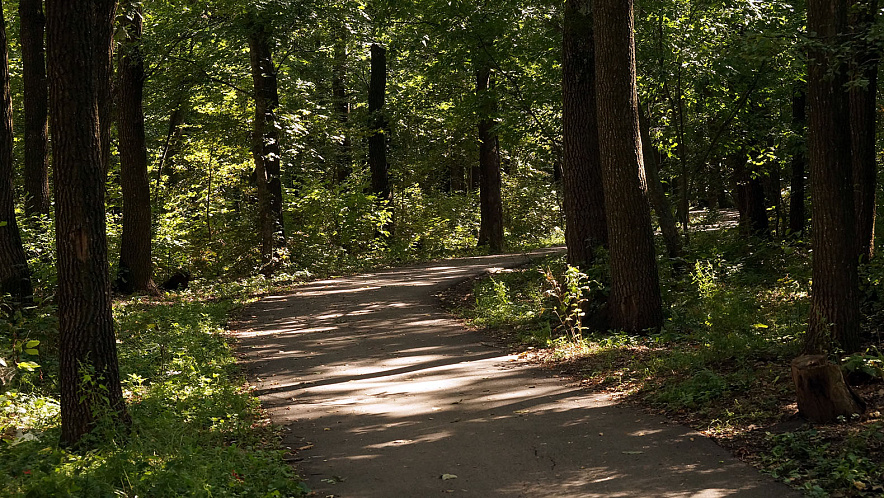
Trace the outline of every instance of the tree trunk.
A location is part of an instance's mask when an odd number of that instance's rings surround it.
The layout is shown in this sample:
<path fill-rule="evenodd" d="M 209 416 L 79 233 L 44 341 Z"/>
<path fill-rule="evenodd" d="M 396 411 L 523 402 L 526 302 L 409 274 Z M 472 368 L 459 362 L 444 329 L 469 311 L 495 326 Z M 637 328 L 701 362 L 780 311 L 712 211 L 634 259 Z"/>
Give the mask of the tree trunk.
<path fill-rule="evenodd" d="M 662 326 L 662 306 L 640 139 L 637 101 L 633 9 L 633 0 L 594 0 L 598 117 L 610 254 L 611 288 L 607 309 L 611 327 L 637 333 Z"/>
<path fill-rule="evenodd" d="M 865 263 L 874 255 L 874 230 L 876 211 L 875 197 L 876 193 L 877 168 L 876 163 L 876 102 L 879 50 L 874 42 L 867 41 L 877 14 L 877 0 L 851 0 L 849 28 L 856 47 L 851 69 L 855 78 L 865 81 L 864 85 L 850 85 L 849 103 L 855 218 L 856 254 L 860 261 Z"/>
<path fill-rule="evenodd" d="M 595 87 L 595 64 L 591 0 L 573 0 L 565 3 L 565 20 L 563 38 L 563 90 L 563 178 L 564 206 L 569 264 L 578 266 L 593 262 L 595 247 L 607 244 L 607 231 L 600 159 Z"/>
<path fill-rule="evenodd" d="M 766 206 L 764 182 L 747 167 L 748 161 L 745 150 L 741 150 L 731 155 L 731 160 L 735 186 L 735 194 L 739 215 L 739 225 L 741 232 L 745 235 L 766 238 L 770 238 L 769 221 Z"/>
<path fill-rule="evenodd" d="M 651 142 L 648 123 L 642 108 L 639 104 L 640 140 L 641 138 L 645 174 L 648 186 L 648 193 L 650 202 L 657 215 L 668 256 L 674 259 L 682 256 L 682 245 L 676 220 L 673 215 L 670 203 L 665 194 L 659 174 L 660 154 Z"/>
<path fill-rule="evenodd" d="M 386 149 L 388 121 L 384 111 L 387 76 L 386 59 L 386 49 L 376 44 L 372 44 L 370 49 L 371 55 L 371 71 L 369 91 L 369 129 L 368 156 L 371 175 L 371 192 L 376 195 L 379 201 L 388 203 L 392 200 L 391 195 Z"/>
<path fill-rule="evenodd" d="M 272 61 L 272 54 L 269 35 L 264 24 L 256 20 L 250 25 L 249 44 L 255 103 L 255 116 L 253 132 L 253 155 L 256 167 L 260 217 L 260 231 L 262 246 L 262 273 L 266 276 L 272 275 L 279 263 L 281 256 L 279 250 L 285 246 L 282 201 L 281 170 L 281 153 L 276 113 L 279 103 L 276 68 Z"/>
<path fill-rule="evenodd" d="M 791 188 L 789 222 L 789 230 L 793 235 L 800 236 L 804 233 L 806 222 L 805 196 L 806 196 L 805 182 L 807 154 L 806 149 L 806 95 L 803 88 L 793 95 L 792 106 L 792 127 L 798 143 L 793 144 Z"/>
<path fill-rule="evenodd" d="M 846 64 L 827 49 L 838 43 L 846 32 L 848 4 L 846 0 L 810 0 L 808 4 L 808 32 L 817 33 L 819 48 L 812 49 L 809 60 L 808 98 L 810 102 L 809 125 L 809 155 L 811 172 L 813 255 L 811 312 L 804 347 L 805 352 L 821 352 L 829 350 L 835 341 L 847 352 L 857 351 L 859 344 L 859 320 L 854 211 L 850 150 L 850 129 L 848 115 L 848 98 L 844 88 L 846 81 Z"/>
<path fill-rule="evenodd" d="M 26 197 L 25 210 L 27 215 L 48 214 L 50 210 L 50 200 L 48 174 L 49 161 L 48 150 L 48 82 L 46 78 L 44 41 L 45 19 L 42 0 L 20 0 L 19 5 L 20 29 L 22 60 L 22 75 L 24 94 L 24 144 L 24 172 Z"/>
<path fill-rule="evenodd" d="M 13 125 L 12 102 L 10 91 L 10 78 L 8 60 L 6 28 L 2 5 L 0 0 L 0 73 L 0 92 L 2 96 L 0 103 L 0 297 L 7 293 L 11 294 L 14 300 L 19 303 L 28 303 L 32 296 L 32 288 L 26 254 L 23 249 L 22 241 L 15 216 L 13 178 L 14 169 L 13 158 Z"/>
<path fill-rule="evenodd" d="M 53 163 L 55 179 L 56 239 L 58 258 L 59 373 L 60 377 L 62 432 L 61 439 L 64 444 L 75 444 L 94 427 L 98 417 L 108 416 L 119 421 L 128 421 L 120 384 L 111 302 L 106 233 L 104 196 L 106 175 L 103 163 L 99 111 L 105 54 L 110 53 L 110 37 L 104 38 L 105 46 L 96 46 L 95 32 L 109 32 L 116 1 L 74 0 L 47 0 L 47 45 L 51 125 L 53 132 Z"/>
<path fill-rule="evenodd" d="M 96 0 L 91 3 L 92 14 L 95 18 L 94 45 L 94 54 L 100 54 L 97 60 L 98 109 L 102 164 L 106 175 L 110 166 L 111 158 L 111 127 L 113 116 L 114 92 L 113 88 L 114 28 L 116 14 L 117 0 Z M 112 4 L 113 8 L 108 8 Z"/>
<path fill-rule="evenodd" d="M 865 409 L 865 402 L 854 393 L 846 383 L 839 367 L 829 362 L 825 355 L 805 355 L 794 359 L 791 363 L 791 371 L 793 382 L 796 388 L 799 414 L 814 423 L 830 423 L 836 421 L 840 415 L 847 417 L 856 414 L 861 414 Z"/>
<path fill-rule="evenodd" d="M 497 103 L 491 91 L 493 85 L 491 71 L 487 63 L 481 62 L 476 69 L 476 93 L 479 101 L 478 109 L 479 167 L 480 190 L 480 226 L 478 246 L 487 246 L 492 255 L 503 252 L 504 240 L 500 158 L 498 137 L 494 128 L 496 124 L 493 117 L 497 107 Z"/>
<path fill-rule="evenodd" d="M 350 104 L 347 92 L 347 60 L 348 56 L 346 30 L 341 26 L 338 31 L 338 37 L 334 49 L 334 72 L 332 80 L 332 92 L 334 112 L 340 125 L 343 138 L 340 142 L 334 163 L 334 175 L 336 183 L 342 183 L 347 179 L 352 171 L 352 153 L 348 127 L 350 112 Z"/>
<path fill-rule="evenodd" d="M 151 235 L 151 208 L 143 109 L 144 65 L 141 49 L 143 26 L 141 3 L 129 3 L 124 14 L 121 28 L 124 33 L 124 40 L 120 55 L 118 71 L 118 125 L 123 208 L 122 235 L 119 266 L 116 282 L 117 289 L 127 294 L 137 291 L 156 293 L 158 290 L 152 278 Z"/>

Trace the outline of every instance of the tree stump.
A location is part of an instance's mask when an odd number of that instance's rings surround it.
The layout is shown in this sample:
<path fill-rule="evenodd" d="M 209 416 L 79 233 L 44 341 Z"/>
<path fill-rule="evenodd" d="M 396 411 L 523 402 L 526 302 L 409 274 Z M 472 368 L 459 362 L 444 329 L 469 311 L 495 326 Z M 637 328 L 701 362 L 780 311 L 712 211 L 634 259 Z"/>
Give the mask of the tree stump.
<path fill-rule="evenodd" d="M 824 355 L 804 355 L 794 359 L 791 363 L 792 378 L 796 388 L 799 414 L 812 422 L 819 423 L 827 423 L 835 421 L 840 416 L 849 416 L 862 413 L 865 409 L 865 402 L 854 393 L 846 383 L 840 369 L 837 365 L 830 363 Z"/>

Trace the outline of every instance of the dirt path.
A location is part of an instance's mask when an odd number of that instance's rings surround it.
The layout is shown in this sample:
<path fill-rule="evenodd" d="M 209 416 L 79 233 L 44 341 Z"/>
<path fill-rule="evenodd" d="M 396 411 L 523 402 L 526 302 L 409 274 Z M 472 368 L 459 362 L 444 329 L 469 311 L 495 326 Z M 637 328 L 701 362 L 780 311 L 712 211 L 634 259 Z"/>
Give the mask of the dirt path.
<path fill-rule="evenodd" d="M 255 380 L 261 400 L 275 422 L 288 428 L 284 444 L 299 451 L 298 471 L 319 497 L 428 497 L 447 493 L 466 496 L 583 497 L 647 497 L 798 496 L 791 490 L 762 476 L 695 431 L 629 408 L 617 406 L 605 395 L 587 392 L 539 368 L 529 366 L 500 349 L 483 344 L 481 335 L 466 330 L 441 309 L 435 294 L 465 279 L 494 267 L 514 266 L 528 261 L 524 255 L 461 259 L 353 277 L 315 282 L 290 295 L 268 297 L 248 308 L 237 333 L 242 360 Z"/>

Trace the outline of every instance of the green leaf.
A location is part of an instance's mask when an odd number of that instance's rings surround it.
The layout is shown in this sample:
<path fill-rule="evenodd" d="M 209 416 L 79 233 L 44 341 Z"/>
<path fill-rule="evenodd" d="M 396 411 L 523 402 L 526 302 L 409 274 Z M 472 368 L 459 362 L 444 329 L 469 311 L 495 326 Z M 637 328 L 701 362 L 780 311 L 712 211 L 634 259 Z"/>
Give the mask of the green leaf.
<path fill-rule="evenodd" d="M 30 372 L 35 370 L 35 369 L 40 367 L 40 365 L 34 362 L 28 361 L 24 362 L 22 362 L 18 363 L 17 367 L 19 368 Z"/>
<path fill-rule="evenodd" d="M 7 226 L 8 222 L 4 221 L 0 221 L 0 227 L 2 227 Z"/>
<path fill-rule="evenodd" d="M 31 340 L 26 343 L 25 348 L 26 348 L 30 349 L 35 348 L 40 344 L 40 340 Z"/>
<path fill-rule="evenodd" d="M 38 355 L 39 353 L 37 349 L 29 348 L 30 349 L 25 349 L 24 352 L 29 355 Z"/>

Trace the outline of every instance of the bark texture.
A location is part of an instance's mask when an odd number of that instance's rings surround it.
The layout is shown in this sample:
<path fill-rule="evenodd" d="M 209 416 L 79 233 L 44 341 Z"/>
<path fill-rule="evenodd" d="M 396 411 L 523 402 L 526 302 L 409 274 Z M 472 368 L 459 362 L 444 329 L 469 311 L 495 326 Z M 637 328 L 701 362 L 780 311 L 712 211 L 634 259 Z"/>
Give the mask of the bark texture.
<path fill-rule="evenodd" d="M 637 333 L 662 326 L 662 306 L 641 147 L 637 103 L 633 8 L 632 0 L 594 0 L 597 82 L 598 114 L 610 253 L 611 287 L 607 310 L 611 327 Z"/>
<path fill-rule="evenodd" d="M 114 23 L 116 16 L 117 0 L 95 0 L 90 3 L 94 20 L 93 39 L 93 51 L 96 57 L 98 99 L 97 104 L 98 108 L 102 163 L 106 174 L 110 166 L 111 156 L 111 128 L 113 116 L 114 92 L 113 86 L 114 32 Z"/>
<path fill-rule="evenodd" d="M 569 0 L 565 5 L 565 12 L 563 40 L 563 115 L 563 199 L 569 264 L 579 266 L 593 261 L 595 247 L 607 244 L 607 231 L 600 159 L 596 102 L 594 45 L 591 0 Z"/>
<path fill-rule="evenodd" d="M 25 210 L 28 215 L 47 214 L 51 211 L 48 175 L 49 162 L 48 147 L 48 82 L 46 76 L 44 39 L 45 25 L 45 18 L 43 10 L 43 0 L 20 0 L 19 7 L 23 89 L 24 99 L 24 174 L 26 195 Z"/>
<path fill-rule="evenodd" d="M 730 160 L 734 178 L 736 201 L 739 213 L 739 225 L 741 232 L 745 235 L 766 238 L 770 238 L 770 229 L 764 185 L 763 181 L 755 171 L 749 169 L 745 149 L 731 154 Z"/>
<path fill-rule="evenodd" d="M 476 69 L 476 91 L 478 102 L 479 175 L 480 183 L 480 227 L 478 245 L 487 247 L 492 254 L 503 253 L 504 239 L 500 155 L 498 137 L 495 130 L 495 121 L 493 116 L 497 108 L 497 103 L 491 91 L 493 83 L 491 69 L 487 63 L 481 62 Z"/>
<path fill-rule="evenodd" d="M 856 254 L 861 262 L 867 262 L 874 255 L 874 230 L 876 211 L 875 199 L 877 182 L 876 151 L 876 130 L 877 112 L 876 107 L 879 52 L 875 42 L 868 39 L 877 14 L 878 0 L 851 0 L 849 28 L 852 41 L 855 47 L 854 58 L 851 62 L 851 71 L 855 84 L 850 85 L 849 101 L 855 220 Z"/>
<path fill-rule="evenodd" d="M 799 412 L 802 416 L 814 423 L 828 423 L 835 422 L 839 416 L 849 416 L 862 413 L 865 409 L 865 402 L 852 391 L 845 381 L 840 368 L 836 365 L 829 362 L 825 355 L 803 355 L 791 361 L 791 375 L 796 389 Z"/>
<path fill-rule="evenodd" d="M 53 135 L 53 163 L 55 179 L 56 239 L 58 258 L 59 371 L 61 389 L 62 443 L 75 444 L 95 426 L 96 416 L 108 415 L 119 420 L 128 421 L 120 385 L 117 355 L 111 307 L 110 280 L 108 273 L 104 194 L 106 175 L 102 158 L 99 106 L 104 74 L 104 54 L 110 53 L 110 37 L 104 38 L 106 46 L 97 46 L 95 32 L 109 32 L 117 2 L 86 0 L 47 0 L 47 54 L 50 85 L 50 112 Z"/>
<path fill-rule="evenodd" d="M 806 190 L 805 183 L 807 156 L 806 145 L 806 95 L 803 88 L 795 93 L 792 102 L 792 124 L 793 132 L 797 138 L 797 143 L 793 144 L 794 147 L 791 164 L 792 171 L 789 219 L 789 229 L 792 234 L 800 236 L 804 233 L 807 215 L 805 205 Z"/>
<path fill-rule="evenodd" d="M 640 137 L 642 146 L 644 170 L 648 186 L 648 194 L 651 205 L 656 213 L 669 258 L 678 258 L 682 256 L 683 247 L 676 220 L 673 214 L 671 205 L 665 193 L 659 174 L 659 166 L 661 162 L 660 154 L 651 142 L 648 123 L 641 105 L 639 105 Z"/>
<path fill-rule="evenodd" d="M 344 135 L 340 142 L 335 164 L 334 176 L 337 183 L 342 183 L 348 178 L 352 171 L 352 151 L 351 142 L 347 129 L 350 116 L 350 105 L 347 88 L 347 61 L 348 55 L 346 30 L 340 26 L 338 30 L 339 35 L 334 48 L 334 66 L 332 82 L 332 90 L 333 106 L 336 117 L 341 126 Z"/>
<path fill-rule="evenodd" d="M 279 103 L 277 71 L 272 59 L 271 39 L 266 27 L 261 21 L 253 21 L 249 31 L 249 45 L 255 104 L 255 117 L 253 131 L 253 155 L 257 180 L 259 206 L 262 265 L 261 272 L 266 276 L 272 275 L 279 263 L 281 256 L 280 251 L 285 245 L 285 237 L 283 219 L 281 173 L 281 153 L 276 111 Z"/>
<path fill-rule="evenodd" d="M 32 294 L 32 287 L 29 269 L 15 215 L 13 180 L 14 167 L 13 160 L 13 120 L 5 20 L 3 14 L 2 1 L 0 1 L 0 73 L 0 130 L 0 297 L 7 293 L 12 295 L 13 300 L 19 303 L 30 301 Z"/>
<path fill-rule="evenodd" d="M 859 346 L 859 322 L 856 248 L 854 230 L 854 210 L 850 146 L 851 142 L 848 114 L 848 96 L 844 89 L 847 80 L 845 63 L 826 48 L 835 46 L 846 32 L 848 0 L 810 0 L 808 4 L 808 31 L 818 37 L 809 61 L 808 97 L 810 105 L 809 122 L 809 156 L 811 172 L 813 255 L 811 312 L 804 346 L 805 352 L 820 352 L 829 350 L 837 342 L 845 351 L 854 352 Z"/>
<path fill-rule="evenodd" d="M 123 208 L 122 235 L 118 275 L 116 281 L 116 289 L 128 294 L 136 291 L 156 293 L 157 288 L 152 278 L 151 233 L 151 208 L 143 109 L 144 65 L 141 49 L 143 26 L 141 4 L 129 3 L 122 17 L 123 43 L 120 53 L 118 71 L 118 125 Z"/>
<path fill-rule="evenodd" d="M 371 177 L 371 189 L 380 201 L 391 201 L 391 195 L 386 146 L 387 148 L 388 121 L 384 112 L 386 92 L 387 73 L 386 50 L 377 44 L 372 44 L 370 49 L 371 57 L 371 73 L 368 99 L 369 109 L 369 121 L 368 158 Z"/>

